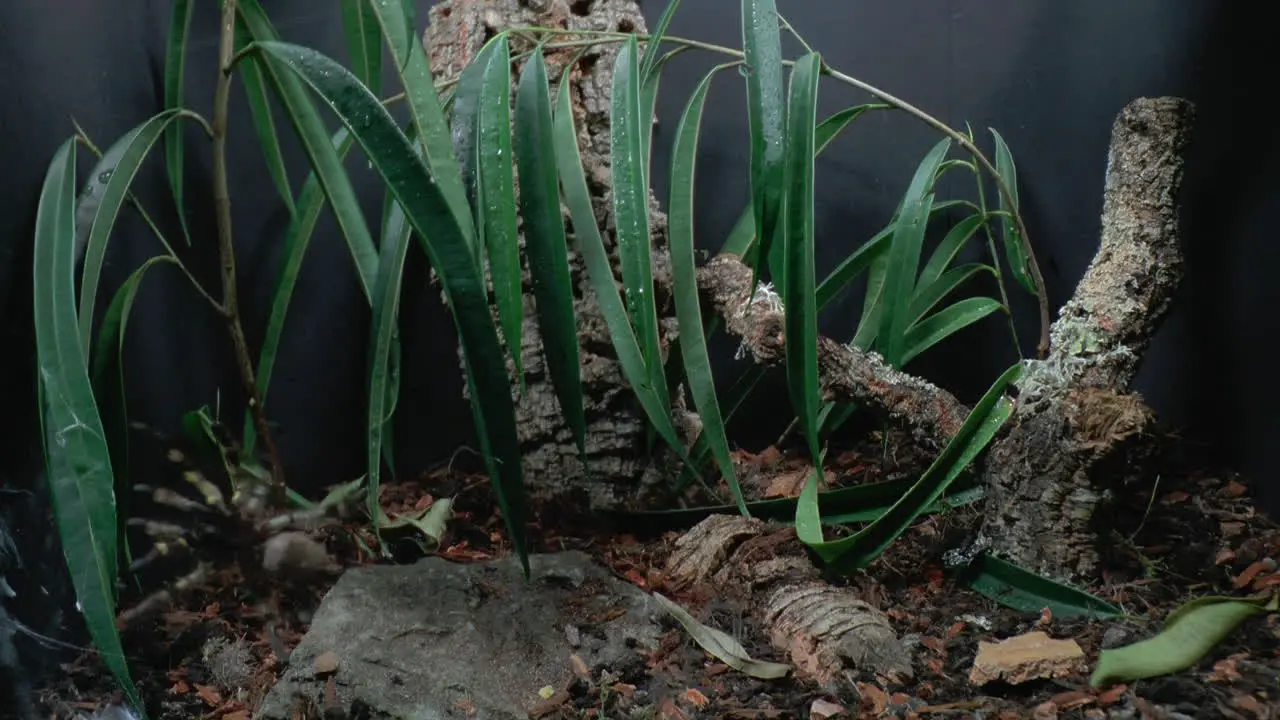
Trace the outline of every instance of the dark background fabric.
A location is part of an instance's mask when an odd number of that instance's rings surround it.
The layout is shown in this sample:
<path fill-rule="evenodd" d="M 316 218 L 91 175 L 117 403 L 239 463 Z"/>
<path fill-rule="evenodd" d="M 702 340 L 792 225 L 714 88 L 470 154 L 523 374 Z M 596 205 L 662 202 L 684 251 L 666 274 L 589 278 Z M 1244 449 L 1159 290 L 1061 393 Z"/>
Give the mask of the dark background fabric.
<path fill-rule="evenodd" d="M 1276 137 L 1249 77 L 1272 74 L 1269 27 L 1258 6 L 1226 1 L 1171 4 L 1164 1 L 956 0 L 908 3 L 871 0 L 849 3 L 780 1 L 778 7 L 832 66 L 906 99 L 955 127 L 971 122 L 983 147 L 991 148 L 988 126 L 1001 131 L 1016 157 L 1024 212 L 1055 311 L 1068 297 L 1096 250 L 1110 124 L 1126 102 L 1138 96 L 1180 95 L 1197 103 L 1199 115 L 1187 165 L 1183 221 L 1188 275 L 1172 314 L 1154 341 L 1136 385 L 1166 423 L 1246 472 L 1276 506 L 1280 499 L 1275 444 L 1279 383 L 1270 368 L 1279 287 L 1272 277 L 1280 253 L 1270 224 L 1276 208 Z M 0 396 L 9 430 L 0 439 L 0 473 L 30 473 L 38 447 L 30 318 L 32 233 L 40 185 L 53 151 L 73 132 L 74 117 L 102 148 L 161 108 L 163 55 L 170 8 L 166 0 L 11 0 L 0 5 L 0 296 L 3 339 Z M 368 314 L 347 250 L 326 209 L 303 268 L 267 405 L 292 481 L 304 489 L 344 480 L 363 472 L 363 396 Z M 180 412 L 207 404 L 238 424 L 243 410 L 225 331 L 176 271 L 163 266 L 146 279 L 130 322 L 125 358 L 131 416 L 162 428 L 175 428 Z M 858 120 L 817 162 L 818 268 L 820 276 L 884 225 L 936 133 L 903 113 L 877 113 Z M 401 472 L 411 472 L 473 440 L 473 426 L 461 391 L 453 324 L 426 281 L 425 260 L 413 252 L 403 308 L 404 370 L 396 439 Z M 266 171 L 240 86 L 232 97 L 231 188 L 242 298 L 250 342 L 259 343 L 287 219 Z M 702 135 L 697 203 L 699 246 L 716 250 L 748 198 L 745 104 L 741 79 L 726 72 L 712 89 Z M 991 318 L 920 357 L 911 367 L 972 401 L 1015 358 L 1002 320 Z M 663 78 L 655 140 L 654 188 L 665 204 L 671 135 L 693 86 L 717 58 L 689 52 L 673 60 Z M 271 0 L 264 3 L 284 38 L 346 61 L 338 2 Z M 190 130 L 186 179 L 197 272 L 216 290 L 209 144 Z M 186 98 L 191 108 L 209 114 L 216 67 L 217 3 L 200 1 L 192 31 Z M 738 1 L 684 2 L 669 31 L 674 35 L 739 47 Z M 100 293 L 104 301 L 159 245 L 131 211 L 116 226 Z M 784 387 L 768 383 L 732 428 L 744 446 L 771 441 L 788 420 Z M 134 190 L 174 243 L 181 243 L 159 157 L 141 173 Z M 859 317 L 861 297 L 855 290 L 822 316 L 822 331 L 847 340 Z M 348 162 L 374 228 L 383 196 L 357 148 Z M 1031 353 L 1038 331 L 1034 298 L 1011 288 L 1021 345 Z M 825 80 L 819 94 L 822 114 L 868 99 L 846 87 Z M 306 161 L 282 116 L 278 118 L 294 188 L 306 178 Z M 721 381 L 741 371 L 729 345 L 716 346 Z M 666 2 L 642 0 L 642 9 L 652 26 Z M 942 191 L 965 198 L 971 184 L 950 178 Z M 87 176 L 93 158 L 81 152 L 81 178 Z M 420 20 L 432 3 L 419 2 Z"/>

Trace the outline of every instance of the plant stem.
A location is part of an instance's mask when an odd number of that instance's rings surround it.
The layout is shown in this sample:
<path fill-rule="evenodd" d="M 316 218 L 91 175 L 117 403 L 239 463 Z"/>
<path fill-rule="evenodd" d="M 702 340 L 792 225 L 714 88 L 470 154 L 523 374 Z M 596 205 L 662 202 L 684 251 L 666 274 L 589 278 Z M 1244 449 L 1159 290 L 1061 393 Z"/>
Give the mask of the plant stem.
<path fill-rule="evenodd" d="M 232 221 L 226 158 L 226 145 L 237 8 L 237 0 L 223 0 L 222 9 L 218 75 L 214 98 L 213 119 L 213 151 L 212 166 L 216 222 L 223 295 L 223 315 L 228 327 L 243 388 L 258 437 L 268 455 L 271 467 L 272 502 L 282 506 L 287 499 L 282 463 L 257 392 L 255 373 L 241 321 L 238 303 L 235 256 L 232 239 Z"/>

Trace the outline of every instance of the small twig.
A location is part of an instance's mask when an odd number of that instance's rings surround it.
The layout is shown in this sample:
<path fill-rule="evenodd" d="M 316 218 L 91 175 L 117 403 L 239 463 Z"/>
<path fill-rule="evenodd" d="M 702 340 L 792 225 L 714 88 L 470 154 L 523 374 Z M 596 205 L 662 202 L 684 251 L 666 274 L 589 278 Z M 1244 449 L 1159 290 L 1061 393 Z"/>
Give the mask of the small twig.
<path fill-rule="evenodd" d="M 223 0 L 218 76 L 215 91 L 212 127 L 214 131 L 212 168 L 217 232 L 223 291 L 223 314 L 233 343 L 236 360 L 250 412 L 260 440 L 267 452 L 271 465 L 272 501 L 279 506 L 286 502 L 286 487 L 281 459 L 258 396 L 254 367 L 240 318 L 238 299 L 226 154 L 231 78 L 231 63 L 233 59 L 237 5 L 237 0 Z"/>

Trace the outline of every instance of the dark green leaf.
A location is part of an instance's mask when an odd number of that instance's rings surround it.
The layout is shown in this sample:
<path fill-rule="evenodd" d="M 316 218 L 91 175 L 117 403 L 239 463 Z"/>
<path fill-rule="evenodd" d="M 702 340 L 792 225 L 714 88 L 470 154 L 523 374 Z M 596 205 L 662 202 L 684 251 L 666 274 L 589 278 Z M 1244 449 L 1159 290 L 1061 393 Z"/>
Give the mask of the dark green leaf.
<path fill-rule="evenodd" d="M 95 308 L 98 285 L 110 235 L 119 212 L 129 194 L 129 188 L 147 154 L 169 125 L 184 117 L 197 117 L 186 111 L 178 110 L 166 110 L 135 127 L 110 147 L 102 156 L 92 171 L 78 202 L 77 222 L 89 222 L 89 229 L 76 228 L 77 236 L 87 236 L 83 251 L 84 265 L 79 308 L 79 341 L 82 347 L 89 348 L 92 341 L 93 312 Z"/>
<path fill-rule="evenodd" d="M 670 396 L 665 377 L 658 328 L 652 271 L 647 174 L 644 167 L 643 138 L 645 131 L 640 104 L 640 84 L 638 72 L 638 48 L 636 38 L 632 35 L 623 45 L 616 59 L 613 76 L 611 112 L 611 167 L 617 241 L 628 314 L 637 332 L 649 381 L 665 407 L 670 407 Z"/>
<path fill-rule="evenodd" d="M 484 83 L 485 73 L 490 64 L 490 60 L 500 41 L 506 44 L 505 33 L 487 41 L 472 61 L 461 72 L 454 93 L 450 126 L 453 146 L 460 166 L 461 178 L 476 214 L 476 231 L 483 235 L 483 224 L 480 220 L 477 198 L 477 174 L 479 151 L 477 144 L 477 123 L 480 110 L 480 101 Z"/>
<path fill-rule="evenodd" d="M 578 342 L 578 330 L 557 175 L 549 85 L 541 49 L 535 49 L 522 70 L 516 102 L 516 146 L 520 181 L 520 210 L 524 221 L 526 249 L 547 366 L 562 412 L 584 459 L 586 426 Z"/>
<path fill-rule="evenodd" d="M 694 225 L 694 188 L 698 142 L 702 115 L 708 90 L 716 72 L 732 65 L 721 65 L 710 71 L 695 89 L 676 129 L 671 174 L 668 226 L 676 310 L 682 341 L 680 348 L 685 372 L 695 407 L 702 419 L 703 428 L 699 438 L 705 438 L 742 515 L 749 516 L 742 490 L 738 483 L 717 398 L 713 371 L 706 344 L 696 276 Z"/>
<path fill-rule="evenodd" d="M 259 48 L 304 81 L 320 95 L 356 137 L 378 173 L 400 203 L 439 278 L 460 334 L 468 386 L 482 451 L 511 540 L 527 574 L 529 570 L 525 531 L 528 510 L 524 500 L 522 465 L 510 385 L 497 332 L 491 317 L 485 284 L 467 242 L 430 171 L 378 99 L 337 63 L 315 51 L 282 42 L 259 42 Z"/>
<path fill-rule="evenodd" d="M 915 357 L 949 336 L 1002 308 L 998 301 L 984 297 L 971 297 L 959 301 L 917 322 L 905 334 L 905 349 L 902 354 L 899 367 L 903 366 Z"/>
<path fill-rule="evenodd" d="M 262 66 L 300 141 L 313 169 L 316 173 L 355 262 L 362 291 L 370 300 L 378 265 L 378 253 L 353 187 L 314 103 L 297 77 L 287 71 L 274 56 L 264 54 Z M 238 0 L 238 12 L 252 38 L 258 43 L 277 40 L 277 34 L 257 0 Z"/>
<path fill-rule="evenodd" d="M 1005 214 L 1002 218 L 1003 237 L 1007 258 L 1012 274 L 1028 293 L 1037 294 L 1034 284 L 1029 274 L 1029 264 L 1018 228 L 1011 216 Z M 1004 193 L 998 193 L 1000 201 L 1000 208 L 1010 214 L 1017 214 L 1019 201 L 1018 194 L 1016 167 L 1010 150 L 1001 135 L 994 129 L 990 129 L 995 143 L 995 167 L 1001 178 L 1007 187 L 1013 203 L 1012 208 L 1007 202 Z"/>
<path fill-rule="evenodd" d="M 292 216 L 296 211 L 292 190 L 282 153 L 267 91 L 260 58 L 248 59 L 237 67 L 246 95 L 257 137 L 264 154 L 268 170 L 280 196 Z M 243 21 L 237 21 L 236 53 L 249 45 L 252 39 Z"/>
<path fill-rule="evenodd" d="M 879 343 L 886 361 L 891 366 L 900 367 L 906 344 L 906 332 L 910 324 L 910 306 L 915 288 L 924 236 L 933 200 L 930 188 L 937 169 L 950 147 L 950 138 L 945 138 L 936 144 L 921 162 L 904 196 L 900 213 L 894 229 L 892 245 L 887 255 L 882 292 L 882 307 L 879 325 Z"/>
<path fill-rule="evenodd" d="M 1005 388 L 1022 376 L 1023 364 L 1015 364 L 1000 376 L 973 408 L 960 429 L 918 481 L 883 515 L 854 535 L 829 542 L 824 541 L 820 532 L 805 534 L 797 522 L 797 534 L 828 564 L 840 571 L 866 567 L 877 557 L 922 513 L 939 499 L 958 476 L 990 442 L 1012 413 L 1013 405 L 1004 394 Z M 803 509 L 797 508 L 798 518 Z"/>
<path fill-rule="evenodd" d="M 561 77 L 553 123 L 556 163 L 566 205 L 569 211 L 576 243 L 585 263 L 594 294 L 606 323 L 623 375 L 652 424 L 672 448 L 682 448 L 669 413 L 669 406 L 652 386 L 641 349 L 618 292 L 617 282 L 598 227 L 586 181 L 575 129 L 568 70 Z"/>
<path fill-rule="evenodd" d="M 912 323 L 918 323 L 943 299 L 965 282 L 978 273 L 985 271 L 995 273 L 991 266 L 981 263 L 969 263 L 948 270 L 927 286 L 922 285 L 918 288 L 911 305 L 910 315 Z"/>
<path fill-rule="evenodd" d="M 1039 613 L 1047 607 L 1055 618 L 1087 617 L 1095 619 L 1110 619 L 1123 617 L 1123 611 L 1099 598 L 1083 591 L 1038 575 L 987 553 L 982 553 L 965 572 L 968 587 L 1004 606 L 1026 613 Z"/>
<path fill-rule="evenodd" d="M 374 94 L 379 95 L 381 90 L 381 75 L 382 55 L 377 23 L 373 8 L 373 0 L 341 0 L 343 30 L 349 55 L 351 72 Z M 396 11 L 402 12 L 397 6 Z"/>
<path fill-rule="evenodd" d="M 786 367 L 791 400 L 799 418 L 801 430 L 808 442 L 811 456 L 818 458 L 817 415 L 821 399 L 818 375 L 817 350 L 817 321 L 814 234 L 814 169 L 817 92 L 822 61 L 817 53 L 808 53 L 796 63 L 791 76 L 788 112 L 790 123 L 787 139 L 785 174 L 785 231 L 782 236 L 785 253 L 785 284 L 784 288 Z"/>
<path fill-rule="evenodd" d="M 115 583 L 118 576 L 117 511 L 114 494 L 114 478 L 103 426 L 86 367 L 85 349 L 78 335 L 75 294 L 75 143 L 70 138 L 58 148 L 45 177 L 37 211 L 33 268 L 34 312 L 40 406 L 46 468 L 54 515 L 77 599 L 92 641 L 131 703 L 141 709 L 142 703 L 128 670 L 115 622 Z"/>
<path fill-rule="evenodd" d="M 742 28 L 750 137 L 750 174 L 752 193 L 752 209 L 758 248 L 753 265 L 753 290 L 763 265 L 770 257 L 770 250 L 781 222 L 785 164 L 784 133 L 787 122 L 785 114 L 780 28 L 774 0 L 742 0 Z M 775 285 L 781 284 L 783 273 L 775 272 Z"/>
<path fill-rule="evenodd" d="M 325 196 L 317 175 L 313 171 L 308 176 L 298 197 L 297 209 L 284 236 L 281 265 L 272 293 L 271 305 L 256 368 L 256 382 L 259 401 L 266 407 L 273 372 L 290 304 L 304 258 L 318 220 L 325 205 Z M 250 411 L 246 410 L 242 443 L 242 451 L 245 457 L 253 457 L 256 448 L 257 436 Z M 341 164 L 355 140 L 343 126 L 330 139 Z"/>
<path fill-rule="evenodd" d="M 167 110 L 180 109 L 184 103 L 184 82 L 186 51 L 195 4 L 194 0 L 173 0 L 171 20 L 167 43 L 164 73 L 164 105 Z M 184 189 L 184 140 L 182 127 L 174 127 L 165 136 L 166 168 L 178 217 L 186 241 L 190 245 L 190 234 L 187 222 Z"/>
<path fill-rule="evenodd" d="M 917 295 L 934 283 L 952 263 L 964 245 L 982 225 L 985 216 L 979 212 L 968 216 L 953 226 L 931 255 L 917 281 Z M 937 212 L 937 205 L 933 210 Z"/>
<path fill-rule="evenodd" d="M 514 361 L 515 375 L 523 387 L 522 335 L 523 300 L 512 142 L 512 122 L 510 96 L 511 80 L 509 50 L 506 35 L 496 38 L 493 51 L 486 55 L 476 122 L 476 208 L 483 245 L 487 252 L 500 321 L 507 347 Z"/>
<path fill-rule="evenodd" d="M 661 43 L 665 37 L 671 21 L 680 3 L 680 0 L 669 0 L 645 45 L 641 63 L 640 74 L 642 81 L 647 81 L 651 76 L 660 71 L 660 66 L 658 60 L 661 55 Z"/>

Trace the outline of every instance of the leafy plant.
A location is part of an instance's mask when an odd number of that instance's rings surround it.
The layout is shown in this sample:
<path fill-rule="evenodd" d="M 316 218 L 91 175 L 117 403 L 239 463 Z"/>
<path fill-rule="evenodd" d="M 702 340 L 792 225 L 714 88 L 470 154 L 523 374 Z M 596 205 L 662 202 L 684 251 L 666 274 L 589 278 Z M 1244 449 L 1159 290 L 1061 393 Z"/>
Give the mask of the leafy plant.
<path fill-rule="evenodd" d="M 112 144 L 102 155 L 78 201 L 72 191 L 76 142 L 65 142 L 48 169 L 37 228 L 36 311 L 42 418 L 59 527 L 90 632 L 135 703 L 114 623 L 119 521 L 113 490 L 127 457 L 106 439 L 129 420 L 123 402 L 109 414 L 99 409 L 122 381 L 121 351 L 132 303 L 149 269 L 165 263 L 179 270 L 227 327 L 246 404 L 243 456 L 264 451 L 275 505 L 290 495 L 266 414 L 270 385 L 301 265 L 322 209 L 331 207 L 370 312 L 364 493 L 374 529 L 389 527 L 378 502 L 383 466 L 394 468 L 390 437 L 399 391 L 399 299 L 407 255 L 416 238 L 439 280 L 457 329 L 477 435 L 512 545 L 527 569 L 525 490 L 512 393 L 523 387 L 521 236 L 552 387 L 579 451 L 586 455 L 586 421 L 563 203 L 625 379 L 654 431 L 697 479 L 707 458 L 714 459 L 740 513 L 780 507 L 747 503 L 736 480 L 724 425 L 760 374 L 748 374 L 726 398 L 717 397 L 706 343 L 717 322 L 704 322 L 696 280 L 693 191 L 701 117 L 712 76 L 729 67 L 744 71 L 750 123 L 751 201 L 722 251 L 739 255 L 780 292 L 786 315 L 788 388 L 808 450 L 820 468 L 824 438 L 841 417 L 821 399 L 817 365 L 817 313 L 864 272 L 870 288 L 855 343 L 901 366 L 948 335 L 1009 303 L 967 298 L 934 311 L 961 284 L 987 269 L 1002 277 L 989 228 L 992 265 L 951 265 L 969 238 L 998 218 L 1011 271 L 1021 286 L 1045 298 L 1017 205 L 1012 156 L 997 133 L 994 166 L 967 136 L 878 89 L 838 72 L 809 50 L 785 74 L 777 11 L 772 0 L 742 0 L 742 51 L 666 35 L 679 2 L 668 3 L 652 35 L 531 27 L 505 31 L 489 40 L 455 82 L 437 86 L 409 3 L 369 0 L 343 4 L 343 21 L 352 67 L 280 38 L 259 0 L 224 0 L 213 115 L 206 119 L 184 107 L 183 82 L 193 2 L 175 0 L 164 74 L 165 109 Z M 889 225 L 818 283 L 814 263 L 814 159 L 864 112 L 904 110 L 947 136 L 924 159 Z M 113 226 L 126 201 L 148 217 L 128 189 L 153 146 L 162 142 L 168 182 L 188 244 L 182 120 L 194 121 L 211 141 L 221 293 L 204 288 L 160 228 L 150 223 L 165 252 L 137 268 L 111 298 L 93 343 L 95 297 Z M 290 219 L 260 349 L 249 349 L 239 307 L 226 150 L 231 80 L 240 75 L 265 165 Z M 927 474 L 874 517 L 833 503 L 821 518 L 816 476 L 788 509 L 802 537 L 829 560 L 865 564 L 919 513 L 945 506 L 944 493 L 1008 415 L 1004 375 Z M 677 128 L 669 213 L 675 304 L 682 337 L 663 357 L 654 287 L 649 210 L 653 111 L 665 62 L 690 47 L 730 56 L 697 85 Z M 621 295 L 586 182 L 565 69 L 553 102 L 543 50 L 618 45 L 612 72 L 610 167 Z M 999 188 L 1000 210 L 988 211 L 982 196 L 919 269 L 927 224 L 958 201 L 935 202 L 936 177 L 952 167 L 969 167 L 982 187 L 984 170 Z M 378 227 L 371 228 L 342 163 L 357 144 L 387 190 Z M 879 103 L 847 108 L 819 122 L 815 108 L 822 78 L 870 92 Z M 690 455 L 670 415 L 682 381 L 704 423 Z M 285 123 L 299 140 L 311 170 L 294 195 L 277 136 Z M 401 128 L 379 96 L 385 46 L 410 120 Z M 859 518 L 873 522 L 850 541 L 823 542 L 820 524 Z M 82 238 L 84 270 L 77 309 L 74 276 L 76 238 Z M 953 142 L 970 155 L 973 162 L 945 159 Z M 322 105 L 342 122 L 336 132 L 322 119 Z M 277 125 L 269 100 L 276 98 L 287 122 Z M 74 140 L 96 151 L 86 132 Z M 532 48 L 513 52 L 516 39 Z"/>

